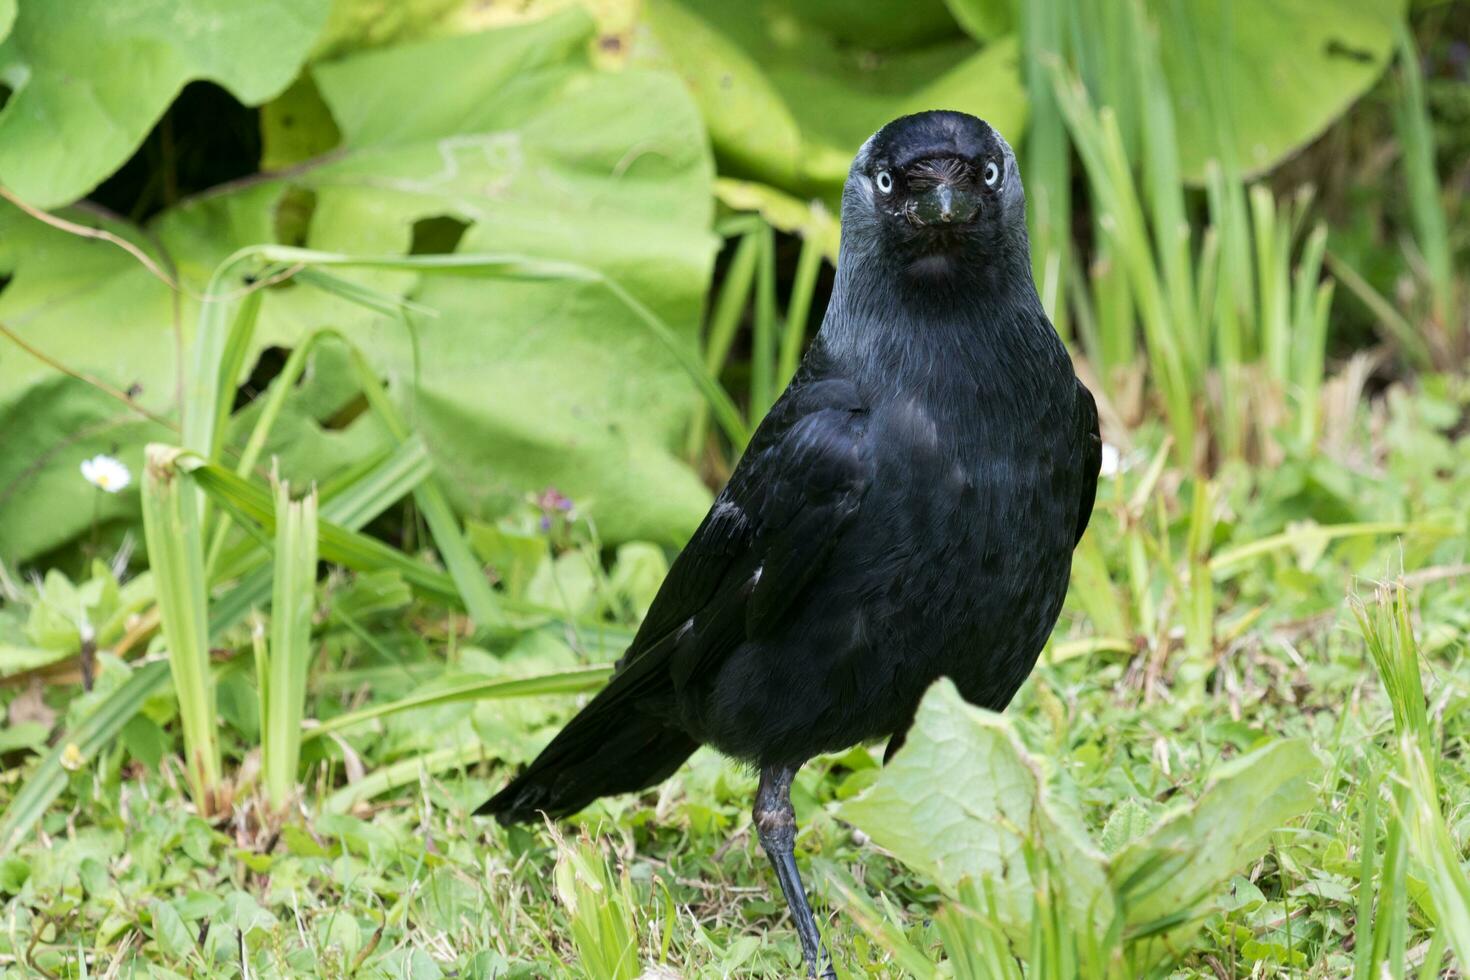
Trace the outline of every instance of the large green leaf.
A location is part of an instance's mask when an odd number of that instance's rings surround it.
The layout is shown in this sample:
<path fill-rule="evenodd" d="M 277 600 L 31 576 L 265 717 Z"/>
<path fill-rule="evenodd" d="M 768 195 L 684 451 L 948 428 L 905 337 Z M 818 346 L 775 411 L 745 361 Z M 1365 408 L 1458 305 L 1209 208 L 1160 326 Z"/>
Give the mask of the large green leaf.
<path fill-rule="evenodd" d="M 119 3 L 108 0 L 25 0 L 9 36 L 0 45 L 0 79 L 14 91 L 0 114 L 0 181 L 34 204 L 49 208 L 76 200 L 107 176 L 133 152 L 180 88 L 188 81 L 204 78 L 224 86 L 245 104 L 259 104 L 281 91 L 295 76 L 328 11 L 328 0 L 265 0 L 245 5 L 232 0 L 183 0 L 167 3 Z M 0 0 L 0 28 L 5 20 L 4 0 Z"/>
<path fill-rule="evenodd" d="M 1228 878 L 1260 857 L 1269 842 L 1269 835 L 1310 808 L 1317 798 L 1312 780 L 1321 766 L 1304 740 L 1286 740 L 1267 744 L 1220 767 L 1200 798 L 1173 807 L 1147 834 L 1124 847 L 1112 860 L 1111 876 L 1120 893 L 1128 926 L 1147 931 L 1152 924 L 1165 922 L 1211 898 Z M 1153 939 L 1155 957 L 1179 947 L 1200 925 L 1196 918 Z"/>
<path fill-rule="evenodd" d="M 1219 135 L 1230 139 L 1237 149 L 1239 166 L 1248 173 L 1262 172 L 1286 155 L 1314 139 L 1380 76 L 1393 52 L 1394 24 L 1405 15 L 1405 0 L 1340 0 L 1327 9 L 1311 0 L 1151 0 L 1161 28 L 1161 54 L 1175 104 L 1181 163 L 1187 178 L 1201 180 L 1207 160 L 1219 154 Z"/>
<path fill-rule="evenodd" d="M 941 680 L 926 694 L 906 743 L 867 792 L 845 803 L 838 813 L 910 866 L 931 877 L 948 896 L 964 902 L 962 882 L 991 882 L 996 908 L 972 910 L 983 916 L 994 914 L 1016 943 L 1027 937 L 1037 897 L 1026 852 L 1045 855 L 1051 881 L 1063 883 L 1051 901 L 1064 901 L 1072 924 L 1091 923 L 1098 936 L 1108 935 L 1119 913 L 1134 963 L 1151 963 L 1180 954 L 1226 880 L 1261 856 L 1272 834 L 1309 809 L 1317 797 L 1311 781 L 1319 766 L 1308 744 L 1297 739 L 1269 743 L 1220 767 L 1198 799 L 1183 799 L 1110 858 L 1090 838 L 1067 801 L 1073 793 L 1055 791 L 1002 716 L 966 704 L 949 680 Z"/>
<path fill-rule="evenodd" d="M 1016 28 L 1017 12 L 1013 0 L 946 0 L 947 5 L 956 20 L 973 36 L 981 40 L 987 40 L 1005 35 Z"/>
<path fill-rule="evenodd" d="M 343 134 L 344 152 L 297 179 L 317 195 L 309 243 L 327 249 L 359 250 L 363 233 L 408 235 L 414 221 L 446 215 L 468 224 L 459 252 L 512 252 L 576 262 L 607 274 L 660 317 L 693 349 L 716 241 L 710 232 L 713 175 L 696 110 L 671 75 L 645 71 L 598 73 L 586 61 L 593 24 L 577 11 L 536 23 L 369 53 L 317 69 L 316 80 Z M 487 515 L 503 510 L 528 490 L 554 484 L 592 512 L 604 537 L 679 540 L 695 526 L 709 500 L 704 488 L 672 452 L 699 396 L 673 355 L 622 302 L 598 284 L 549 279 L 516 281 L 428 277 L 411 296 L 440 314 L 421 324 L 416 392 L 408 336 L 398 327 L 372 335 L 368 353 L 406 398 L 460 509 Z"/>
<path fill-rule="evenodd" d="M 908 865 L 932 877 L 949 895 L 957 894 L 962 880 L 994 882 L 1000 924 L 1018 939 L 1026 935 L 1036 892 L 1025 855 L 1028 844 L 1044 851 L 1056 878 L 1066 883 L 1063 895 L 1074 923 L 1091 923 L 1104 932 L 1116 915 L 1115 899 L 1107 877 L 1106 857 L 1089 839 L 1075 812 L 1048 787 L 1038 764 L 1026 752 L 1002 716 L 968 705 L 948 679 L 938 681 L 924 698 L 907 741 L 868 792 L 845 803 L 838 813 Z"/>
<path fill-rule="evenodd" d="M 143 407 L 166 414 L 172 407 L 176 345 L 167 290 L 118 249 L 45 227 L 7 204 L 0 204 L 0 275 L 13 277 L 0 295 L 0 322 L 45 354 L 77 372 L 101 378 L 120 391 L 131 391 Z M 87 383 L 65 375 L 0 336 L 0 430 L 5 433 L 6 452 L 0 454 L 0 561 L 14 562 L 57 547 L 98 521 L 138 520 L 137 483 L 118 494 L 104 494 L 81 477 L 79 463 L 101 452 L 119 456 L 135 476 L 141 473 L 142 447 L 149 440 L 167 439 L 170 433 Z M 120 223 L 106 222 L 109 231 L 128 233 Z"/>
<path fill-rule="evenodd" d="M 1013 139 L 1019 138 L 1026 111 L 1013 36 L 979 50 L 960 30 L 939 0 L 911 3 L 889 2 L 838 8 L 817 0 L 790 5 L 768 1 L 757 8 L 708 0 L 652 0 L 646 14 L 657 44 L 642 56 L 678 69 L 699 103 L 718 153 L 733 174 L 752 176 L 788 190 L 831 195 L 840 187 L 855 152 L 870 134 L 896 116 L 929 108 L 955 108 L 980 115 Z"/>
<path fill-rule="evenodd" d="M 202 286 L 223 258 L 245 245 L 283 240 L 357 254 L 394 255 L 432 240 L 420 222 L 445 216 L 467 225 L 459 251 L 496 251 L 578 262 L 619 282 L 692 349 L 713 257 L 711 168 L 697 112 L 673 76 L 640 70 L 602 74 L 586 60 L 592 22 L 571 11 L 541 22 L 359 55 L 318 69 L 315 80 L 342 134 L 343 146 L 285 178 L 259 180 L 186 202 L 153 220 L 146 236 L 113 222 L 110 230 L 167 253 L 186 285 L 176 318 L 170 290 L 113 246 L 67 235 L 0 204 L 0 274 L 14 276 L 0 296 L 0 320 L 55 360 L 121 390 L 133 389 L 146 409 L 175 418 L 179 347 L 190 342 Z M 407 324 L 300 283 L 268 290 L 254 346 L 293 347 L 314 329 L 332 325 L 362 348 L 402 402 L 411 425 L 423 432 L 453 501 L 461 510 L 488 517 L 552 483 L 595 519 L 604 538 L 678 541 L 694 527 L 708 503 L 707 491 L 673 453 L 698 394 L 674 355 L 621 300 L 597 282 L 563 279 L 424 278 L 403 271 L 343 270 L 339 274 L 389 296 L 408 296 L 439 312 Z M 15 451 L 0 457 L 0 559 L 20 561 L 63 543 L 90 526 L 94 492 L 76 474 L 81 458 L 115 450 L 136 469 L 141 442 L 173 438 L 82 381 L 67 378 L 0 338 L 0 420 Z M 382 432 L 367 415 L 343 428 L 326 423 L 356 396 L 329 344 L 266 449 L 295 481 L 326 477 L 385 444 Z M 135 494 L 99 499 L 101 519 L 136 515 Z M 255 412 L 248 408 L 230 430 L 237 447 Z M 97 225 L 97 216 L 76 212 L 68 217 Z"/>

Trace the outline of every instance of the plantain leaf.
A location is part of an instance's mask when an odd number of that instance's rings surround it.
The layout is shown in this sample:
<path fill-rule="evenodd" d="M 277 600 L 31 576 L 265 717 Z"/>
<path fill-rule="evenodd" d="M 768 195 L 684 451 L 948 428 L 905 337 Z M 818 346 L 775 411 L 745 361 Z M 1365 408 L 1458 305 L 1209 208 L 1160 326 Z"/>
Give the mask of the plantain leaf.
<path fill-rule="evenodd" d="M 1028 844 L 1043 848 L 1057 877 L 1067 882 L 1064 896 L 1074 923 L 1091 923 L 1104 932 L 1116 914 L 1115 899 L 1107 877 L 1106 857 L 1087 836 L 1077 815 L 1048 788 L 1037 763 L 1027 754 L 1007 722 L 997 714 L 967 705 L 950 680 L 942 679 L 926 694 L 905 744 L 867 792 L 844 803 L 838 813 L 908 865 L 933 878 L 948 894 L 957 895 L 962 881 L 994 881 L 998 900 L 997 919 L 1019 941 L 1026 937 L 1035 891 L 1025 855 Z"/>

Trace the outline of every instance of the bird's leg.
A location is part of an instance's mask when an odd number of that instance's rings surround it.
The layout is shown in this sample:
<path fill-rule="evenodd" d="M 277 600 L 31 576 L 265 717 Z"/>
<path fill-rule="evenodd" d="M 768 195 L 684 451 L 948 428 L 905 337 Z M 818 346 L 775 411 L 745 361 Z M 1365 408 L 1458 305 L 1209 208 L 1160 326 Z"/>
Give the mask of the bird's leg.
<path fill-rule="evenodd" d="M 835 978 L 830 958 L 822 944 L 816 923 L 804 891 L 794 857 L 796 829 L 794 809 L 790 800 L 790 787 L 796 771 L 795 767 L 778 766 L 762 769 L 753 810 L 753 816 L 760 840 L 779 881 L 797 930 L 809 976 L 820 976 L 826 980 Z"/>

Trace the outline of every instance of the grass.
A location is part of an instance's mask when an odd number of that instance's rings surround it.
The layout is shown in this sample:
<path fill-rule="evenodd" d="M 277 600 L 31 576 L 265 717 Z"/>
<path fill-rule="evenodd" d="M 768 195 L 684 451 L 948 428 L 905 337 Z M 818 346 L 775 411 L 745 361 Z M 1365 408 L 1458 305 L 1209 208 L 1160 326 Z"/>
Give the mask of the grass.
<path fill-rule="evenodd" d="M 1470 411 L 1470 386 L 1455 376 L 1425 376 L 1335 420 L 1352 455 L 1320 454 L 1332 275 L 1370 307 L 1413 361 L 1441 365 L 1457 349 L 1462 285 L 1453 275 L 1422 85 L 1404 70 L 1395 102 L 1414 240 L 1405 247 L 1423 307 L 1402 314 L 1332 255 L 1305 193 L 1280 198 L 1241 179 L 1227 151 L 1201 195 L 1185 196 L 1154 37 L 1139 2 L 1069 7 L 1049 1 L 1026 9 L 1021 50 L 1036 117 L 1026 156 L 1042 298 L 1121 404 L 1143 373 L 1166 432 L 1143 428 L 1122 472 L 1104 481 L 1060 627 L 1004 721 L 970 719 L 990 740 L 941 773 L 934 763 L 944 739 L 915 737 L 889 768 L 873 746 L 813 761 L 796 781 L 800 858 L 841 977 L 1432 977 L 1470 964 L 1466 678 L 1470 451 L 1457 435 Z M 222 263 L 205 293 L 176 447 L 153 446 L 142 482 L 149 572 L 132 576 L 125 553 L 79 582 L 10 583 L 4 612 L 44 625 L 100 613 L 95 688 L 80 694 L 0 680 L 11 724 L 0 740 L 0 976 L 241 976 L 486 977 L 793 976 L 801 967 L 796 937 L 749 827 L 753 774 L 704 750 L 662 788 L 599 803 L 563 827 L 501 828 L 471 813 L 607 677 L 668 567 L 661 549 L 636 542 L 605 550 L 591 522 L 534 502 L 493 525 L 460 524 L 421 443 L 348 339 L 326 328 L 293 349 L 241 448 L 223 442 L 265 283 L 322 290 L 414 328 L 429 312 L 338 275 L 363 265 L 438 274 L 573 279 L 615 295 L 679 360 L 706 400 L 685 441 L 686 455 L 721 473 L 795 369 L 807 331 L 823 255 L 815 235 L 803 240 L 782 307 L 773 228 L 740 214 L 720 226 L 736 243 L 697 353 L 615 282 L 585 267 L 506 254 L 365 258 L 277 246 L 248 248 Z M 265 477 L 262 448 L 316 348 L 342 345 L 364 402 L 396 445 L 300 500 Z M 1018 777 L 944 825 L 927 809 L 884 823 L 871 803 L 1002 770 Z M 1072 150 L 1090 191 L 1091 255 L 1073 251 Z M 432 550 L 402 551 L 363 529 L 386 512 L 412 523 Z M 997 866 L 964 876 L 926 850 L 958 842 L 966 859 L 1005 851 Z M 1188 224 L 1192 204 L 1209 218 L 1198 234 Z"/>
<path fill-rule="evenodd" d="M 604 642 L 526 613 L 531 598 L 504 596 L 515 634 L 466 640 L 433 596 L 383 586 L 388 567 L 330 578 L 318 586 L 316 607 L 349 611 L 361 633 L 319 617 L 310 628 L 316 658 L 308 676 L 301 750 L 305 816 L 271 827 L 208 821 L 194 804 L 165 729 L 173 700 L 161 701 L 63 773 L 56 800 L 0 860 L 0 968 L 75 977 L 131 967 L 200 976 L 255 974 L 630 977 L 658 967 L 684 975 L 791 976 L 800 952 L 748 825 L 752 775 L 703 751 L 664 788 L 599 804 L 565 829 L 501 828 L 469 813 L 502 777 L 504 766 L 527 757 L 602 674 L 588 667 L 614 658 L 638 604 L 612 603 Z M 1308 813 L 1277 828 L 1257 856 L 1214 892 L 1174 976 L 1375 976 L 1383 963 L 1419 976 L 1463 949 L 1463 814 L 1470 778 L 1457 753 L 1465 738 L 1465 538 L 1441 533 L 1470 487 L 1470 456 L 1432 419 L 1470 403 L 1470 392 L 1395 398 L 1369 473 L 1319 459 L 1290 458 L 1276 470 L 1235 470 L 1204 487 L 1167 465 L 1140 464 L 1102 487 L 1091 547 L 1114 603 L 1119 644 L 1045 660 L 1008 713 L 1020 739 L 1067 791 L 1088 832 L 1109 852 L 1121 851 L 1172 804 L 1198 796 L 1224 761 L 1287 735 L 1308 739 L 1317 762 Z M 809 765 L 797 782 L 801 856 L 844 976 L 1018 976 L 1014 951 L 1032 965 L 1025 976 L 1125 976 L 1110 952 L 1124 937 L 1076 946 L 1089 932 L 1055 912 L 1018 948 L 994 927 L 983 885 L 953 899 L 834 815 L 881 774 L 873 750 L 861 749 Z M 223 772 L 237 775 L 256 743 L 247 624 L 239 623 L 211 642 L 236 654 L 215 666 Z M 102 654 L 97 689 L 67 707 L 77 720 L 148 673 Z M 1057 651 L 1097 635 L 1086 609 L 1099 593 L 1074 590 L 1055 643 Z M 1406 586 L 1355 607 L 1345 596 L 1353 575 L 1392 577 L 1403 564 Z M 30 761 L 0 781 L 0 802 L 13 807 L 45 761 Z M 1300 511 L 1344 510 L 1344 534 L 1292 525 Z M 558 549 L 573 555 L 590 530 L 576 524 Z M 264 499 L 234 519 L 269 522 Z"/>

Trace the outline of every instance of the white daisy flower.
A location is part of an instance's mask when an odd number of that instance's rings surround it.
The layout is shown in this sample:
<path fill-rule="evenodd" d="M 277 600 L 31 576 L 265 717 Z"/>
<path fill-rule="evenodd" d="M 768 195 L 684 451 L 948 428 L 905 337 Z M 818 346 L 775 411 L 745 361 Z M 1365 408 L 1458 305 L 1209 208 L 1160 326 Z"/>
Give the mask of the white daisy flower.
<path fill-rule="evenodd" d="M 119 460 L 110 456 L 100 454 L 80 463 L 81 473 L 86 480 L 105 492 L 117 493 L 126 488 L 131 482 L 131 474 L 127 467 Z"/>
<path fill-rule="evenodd" d="M 1100 468 L 1100 475 L 1105 478 L 1115 478 L 1123 469 L 1123 461 L 1119 448 L 1109 443 L 1104 442 L 1102 446 Z"/>

